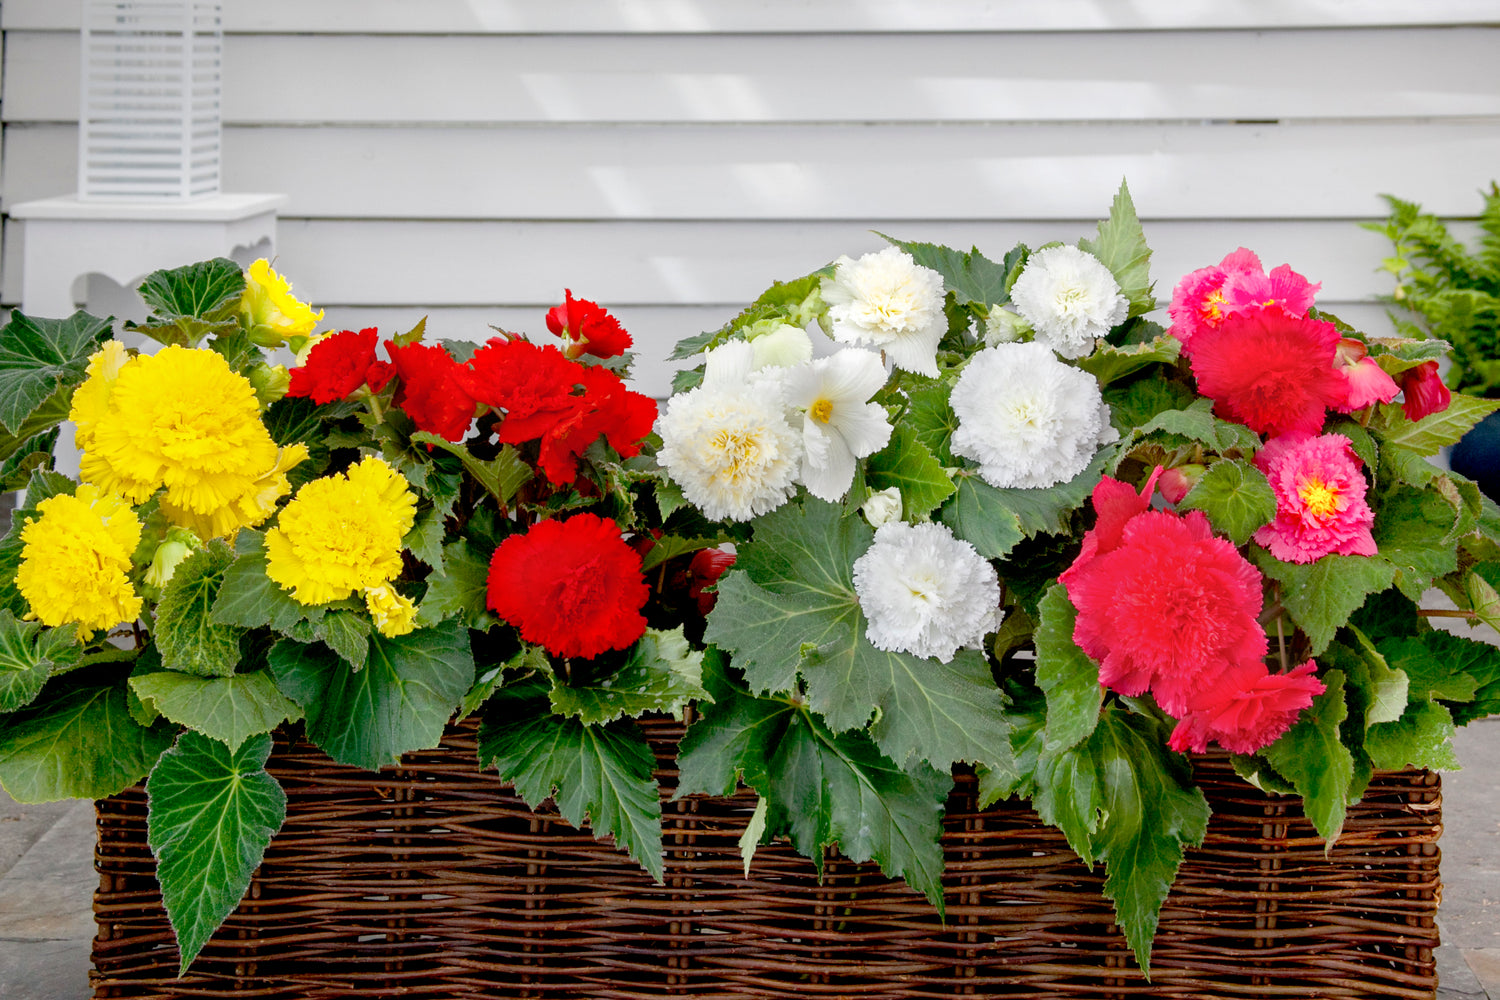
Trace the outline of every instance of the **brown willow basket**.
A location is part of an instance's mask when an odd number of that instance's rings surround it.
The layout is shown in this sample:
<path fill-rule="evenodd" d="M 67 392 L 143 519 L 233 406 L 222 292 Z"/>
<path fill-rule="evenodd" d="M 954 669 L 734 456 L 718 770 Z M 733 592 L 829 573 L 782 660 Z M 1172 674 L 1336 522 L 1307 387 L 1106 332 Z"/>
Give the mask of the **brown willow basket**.
<path fill-rule="evenodd" d="M 924 899 L 870 865 L 831 859 L 821 884 L 809 862 L 781 844 L 760 848 L 745 878 L 737 841 L 756 802 L 753 793 L 669 802 L 678 727 L 669 720 L 646 722 L 660 761 L 667 861 L 666 885 L 657 886 L 629 858 L 542 810 L 534 814 L 493 775 L 477 771 L 473 726 L 454 726 L 439 749 L 407 755 L 403 769 L 370 773 L 336 765 L 307 743 L 279 741 L 270 766 L 289 796 L 288 815 L 243 903 L 205 947 L 186 978 L 176 979 L 177 952 L 163 911 L 147 845 L 144 792 L 135 788 L 99 803 L 94 996 L 143 998 L 546 997 L 640 998 L 695 997 L 909 998 L 999 994 L 1022 997 L 1433 997 L 1441 792 L 1435 775 L 1414 771 L 1377 774 L 1330 856 L 1293 800 L 1263 795 L 1237 778 L 1224 758 L 1198 758 L 1195 773 L 1214 811 L 1206 843 L 1189 854 L 1162 913 L 1147 983 L 1114 925 L 1101 871 L 1084 868 L 1059 833 L 1015 802 L 977 812 L 973 778 L 960 778 L 945 821 L 947 926 Z"/>

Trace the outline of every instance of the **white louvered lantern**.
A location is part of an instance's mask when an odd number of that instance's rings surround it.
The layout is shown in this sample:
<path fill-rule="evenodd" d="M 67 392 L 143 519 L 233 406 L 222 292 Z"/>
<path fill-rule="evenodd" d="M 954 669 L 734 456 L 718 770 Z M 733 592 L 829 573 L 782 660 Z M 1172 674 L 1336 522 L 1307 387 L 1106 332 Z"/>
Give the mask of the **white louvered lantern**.
<path fill-rule="evenodd" d="M 222 0 L 85 0 L 82 33 L 79 181 L 80 198 L 88 200 L 180 200 L 214 195 L 220 192 L 222 21 Z"/>

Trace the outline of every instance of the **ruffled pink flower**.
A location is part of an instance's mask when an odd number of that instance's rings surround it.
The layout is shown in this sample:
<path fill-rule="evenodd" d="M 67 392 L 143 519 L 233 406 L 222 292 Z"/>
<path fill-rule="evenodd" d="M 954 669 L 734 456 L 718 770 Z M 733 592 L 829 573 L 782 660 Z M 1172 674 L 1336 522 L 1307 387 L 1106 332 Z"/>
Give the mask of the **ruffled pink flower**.
<path fill-rule="evenodd" d="M 1121 693 L 1134 696 L 1150 689 L 1163 709 L 1175 716 L 1185 711 L 1192 698 L 1230 666 L 1242 663 L 1259 664 L 1267 649 L 1266 635 L 1257 620 L 1262 606 L 1262 576 L 1228 540 L 1214 537 L 1207 518 L 1197 510 L 1185 516 L 1143 508 L 1145 500 L 1117 481 L 1105 476 L 1094 495 L 1100 523 L 1086 535 L 1079 559 L 1060 577 L 1077 612 L 1074 641 L 1100 664 L 1100 682 Z"/>
<path fill-rule="evenodd" d="M 1429 415 L 1446 410 L 1451 403 L 1451 393 L 1438 374 L 1438 364 L 1436 360 L 1424 362 L 1403 372 L 1401 386 L 1403 393 L 1403 410 L 1410 421 L 1418 421 Z"/>
<path fill-rule="evenodd" d="M 1266 475 L 1278 500 L 1275 520 L 1255 532 L 1254 540 L 1283 562 L 1308 563 L 1329 554 L 1372 555 L 1378 551 L 1370 531 L 1375 515 L 1365 500 L 1367 484 L 1349 438 L 1334 433 L 1314 437 L 1292 434 L 1271 439 L 1255 456 L 1255 463 Z"/>
<path fill-rule="evenodd" d="M 1273 435 L 1296 431 L 1313 434 L 1321 430 L 1328 407 L 1341 405 L 1348 397 L 1347 382 L 1333 367 L 1339 337 L 1332 323 L 1291 315 L 1275 306 L 1226 315 L 1218 327 L 1201 329 L 1194 337 L 1191 364 L 1201 393 L 1214 399 L 1214 412 L 1222 418 L 1239 422 L 1260 433 Z"/>
<path fill-rule="evenodd" d="M 1347 392 L 1344 402 L 1335 406 L 1340 412 L 1349 413 L 1368 407 L 1377 402 L 1389 402 L 1400 392 L 1400 387 L 1372 358 L 1368 357 L 1366 344 L 1351 338 L 1341 338 L 1338 344 L 1335 357 L 1335 369 L 1345 380 Z"/>
<path fill-rule="evenodd" d="M 1322 284 L 1312 284 L 1303 276 L 1292 270 L 1289 265 L 1283 264 L 1266 275 L 1258 267 L 1253 270 L 1245 269 L 1235 272 L 1226 283 L 1224 290 L 1228 312 L 1243 312 L 1256 307 L 1277 307 L 1294 316 L 1305 316 Z"/>
<path fill-rule="evenodd" d="M 1185 351 L 1189 349 L 1193 338 L 1200 330 L 1217 328 L 1229 311 L 1226 287 L 1232 276 L 1244 273 L 1262 274 L 1262 263 L 1254 253 L 1244 248 L 1238 248 L 1217 265 L 1196 270 L 1179 281 L 1168 310 L 1172 323 L 1168 331 L 1182 342 Z"/>
<path fill-rule="evenodd" d="M 1169 738 L 1169 747 L 1179 752 L 1204 752 L 1211 741 L 1234 753 L 1246 754 L 1253 753 L 1275 741 L 1295 722 L 1297 717 L 1327 687 L 1313 675 L 1317 665 L 1310 660 L 1286 673 L 1270 673 L 1263 663 L 1242 662 L 1219 678 L 1216 684 L 1193 701 Z"/>

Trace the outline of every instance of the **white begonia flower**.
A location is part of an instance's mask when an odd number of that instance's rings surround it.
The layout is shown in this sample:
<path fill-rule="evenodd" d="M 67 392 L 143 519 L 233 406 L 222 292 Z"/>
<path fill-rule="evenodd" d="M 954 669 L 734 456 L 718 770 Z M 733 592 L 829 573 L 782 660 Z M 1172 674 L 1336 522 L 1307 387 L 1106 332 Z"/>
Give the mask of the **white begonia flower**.
<path fill-rule="evenodd" d="M 777 508 L 793 494 L 802 456 L 802 437 L 788 421 L 781 380 L 753 372 L 753 352 L 749 343 L 735 341 L 709 352 L 703 384 L 669 399 L 656 427 L 663 441 L 657 460 L 686 495 L 710 519 L 746 520 Z"/>
<path fill-rule="evenodd" d="M 991 347 L 1001 343 L 1017 342 L 1025 335 L 1032 332 L 1031 325 L 1015 313 L 1005 309 L 994 309 L 989 314 L 986 321 L 983 339 L 985 346 Z"/>
<path fill-rule="evenodd" d="M 936 349 L 948 325 L 943 308 L 945 291 L 941 276 L 935 271 L 917 264 L 911 255 L 894 246 L 853 260 L 845 255 L 837 259 L 834 276 L 822 279 L 821 296 L 827 304 L 832 338 L 844 344 L 870 345 L 882 351 L 896 367 L 937 378 Z"/>
<path fill-rule="evenodd" d="M 959 648 L 980 643 L 1001 622 L 1000 589 L 996 570 L 968 542 L 955 538 L 947 526 L 939 523 L 908 524 L 897 520 L 877 529 L 873 544 L 853 565 L 853 581 L 860 605 L 868 622 L 866 634 L 871 644 L 882 650 L 907 652 L 948 662 Z"/>
<path fill-rule="evenodd" d="M 902 518 L 903 502 L 898 486 L 888 488 L 872 493 L 861 506 L 861 510 L 872 527 L 877 528 Z"/>
<path fill-rule="evenodd" d="M 1098 258 L 1075 247 L 1066 245 L 1047 248 L 1032 255 L 1012 287 L 1011 298 L 1017 310 L 1033 327 L 1038 341 L 1045 343 L 1065 359 L 1082 357 L 1092 352 L 1096 338 L 1102 337 L 1127 317 L 1128 303 L 1113 275 Z"/>
<path fill-rule="evenodd" d="M 839 501 L 849 490 L 858 460 L 885 448 L 893 430 L 883 407 L 868 400 L 886 383 L 886 369 L 878 356 L 871 351 L 849 348 L 785 371 L 786 404 L 803 412 L 802 481 L 813 495 L 830 502 Z"/>
<path fill-rule="evenodd" d="M 812 341 L 806 331 L 798 327 L 783 323 L 771 331 L 752 338 L 749 342 L 753 350 L 754 364 L 757 369 L 769 367 L 783 367 L 788 368 L 810 361 L 813 353 Z"/>
<path fill-rule="evenodd" d="M 1073 478 L 1087 467 L 1100 445 L 1118 439 L 1094 376 L 1060 361 L 1047 345 L 1033 342 L 1004 344 L 977 352 L 962 372 L 951 393 L 950 403 L 959 421 L 951 442 L 953 453 L 978 461 L 981 478 L 994 487 L 1044 488 Z"/>

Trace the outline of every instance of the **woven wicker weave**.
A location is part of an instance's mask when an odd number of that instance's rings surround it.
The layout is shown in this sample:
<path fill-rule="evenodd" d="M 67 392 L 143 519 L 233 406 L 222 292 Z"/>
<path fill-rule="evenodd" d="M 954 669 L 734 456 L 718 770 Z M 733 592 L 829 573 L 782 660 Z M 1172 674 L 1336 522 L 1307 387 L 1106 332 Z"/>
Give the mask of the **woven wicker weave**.
<path fill-rule="evenodd" d="M 98 997 L 231 997 L 300 1000 L 335 997 L 712 997 L 903 998 L 998 994 L 1028 998 L 1169 997 L 1433 997 L 1441 795 L 1436 777 L 1424 772 L 1379 773 L 1330 857 L 1294 801 L 1263 796 L 1235 777 L 1224 759 L 1199 759 L 1195 771 L 1214 813 L 1205 845 L 1189 854 L 1162 914 L 1147 984 L 1115 928 L 1099 870 L 1088 872 L 1057 833 L 1015 803 L 975 812 L 973 779 L 960 779 L 947 817 L 947 927 L 924 899 L 867 865 L 832 859 L 820 885 L 810 862 L 780 844 L 759 849 L 749 878 L 743 877 L 737 841 L 755 801 L 753 794 L 664 804 L 667 883 L 658 887 L 622 854 L 544 813 L 533 814 L 493 775 L 476 771 L 473 728 L 457 727 L 438 750 L 408 755 L 405 769 L 372 774 L 338 766 L 306 744 L 279 744 L 270 766 L 290 797 L 286 824 L 269 848 L 248 897 L 207 945 L 185 979 L 176 979 L 177 952 L 163 912 L 145 837 L 145 795 L 137 788 L 100 802 L 94 986 Z M 675 729 L 669 721 L 648 723 L 669 795 Z"/>

